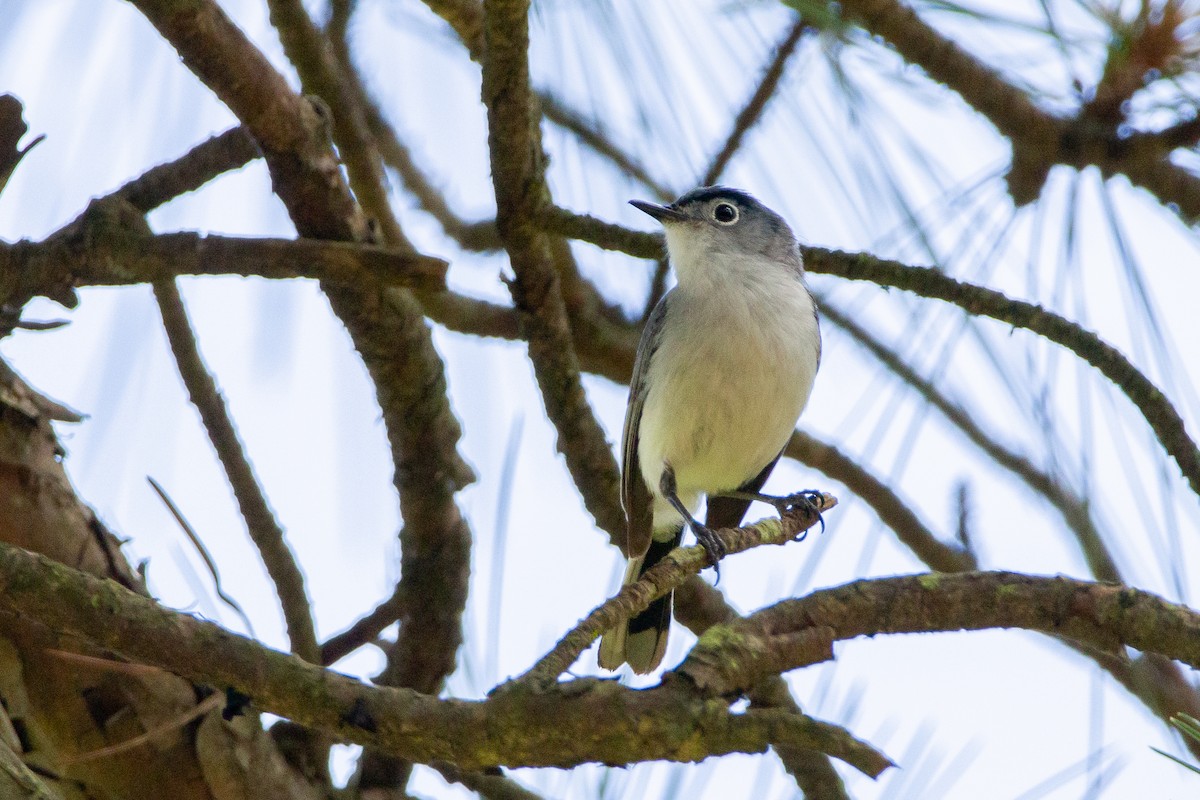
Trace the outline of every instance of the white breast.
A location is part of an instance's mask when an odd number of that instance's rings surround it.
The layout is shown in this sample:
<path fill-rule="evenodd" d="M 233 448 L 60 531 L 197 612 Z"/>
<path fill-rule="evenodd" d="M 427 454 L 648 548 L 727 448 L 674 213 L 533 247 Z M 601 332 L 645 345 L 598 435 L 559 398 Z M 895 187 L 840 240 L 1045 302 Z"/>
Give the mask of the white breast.
<path fill-rule="evenodd" d="M 819 333 L 811 297 L 797 277 L 779 270 L 725 270 L 719 286 L 711 283 L 678 287 L 672 291 L 658 346 L 648 366 L 646 398 L 639 430 L 639 465 L 655 501 L 655 528 L 675 514 L 658 496 L 658 481 L 665 463 L 675 470 L 680 499 L 694 511 L 699 495 L 735 489 L 758 474 L 784 447 L 811 392 L 819 354 Z"/>

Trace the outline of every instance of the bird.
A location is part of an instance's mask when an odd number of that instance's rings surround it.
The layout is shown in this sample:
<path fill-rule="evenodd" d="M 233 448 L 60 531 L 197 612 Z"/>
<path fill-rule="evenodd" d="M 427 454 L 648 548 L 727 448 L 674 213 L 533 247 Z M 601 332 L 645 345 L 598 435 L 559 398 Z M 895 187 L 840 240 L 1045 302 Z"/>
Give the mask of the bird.
<path fill-rule="evenodd" d="M 816 304 L 808 289 L 799 244 L 786 221 L 747 192 L 723 186 L 706 186 L 690 191 L 667 206 L 633 199 L 630 204 L 660 222 L 677 284 L 660 299 L 647 319 L 638 345 L 623 429 L 621 500 L 626 516 L 624 586 L 633 582 L 680 544 L 685 526 L 691 529 L 715 567 L 725 548 L 712 531 L 739 525 L 752 499 L 769 499 L 759 493 L 779 458 L 809 398 L 821 359 L 821 339 Z M 654 671 L 664 657 L 672 615 L 672 594 L 667 594 L 627 621 L 603 633 L 597 661 L 603 669 L 618 670 L 625 662 L 639 675 Z M 706 525 L 694 518 L 701 494 L 707 497 Z"/>

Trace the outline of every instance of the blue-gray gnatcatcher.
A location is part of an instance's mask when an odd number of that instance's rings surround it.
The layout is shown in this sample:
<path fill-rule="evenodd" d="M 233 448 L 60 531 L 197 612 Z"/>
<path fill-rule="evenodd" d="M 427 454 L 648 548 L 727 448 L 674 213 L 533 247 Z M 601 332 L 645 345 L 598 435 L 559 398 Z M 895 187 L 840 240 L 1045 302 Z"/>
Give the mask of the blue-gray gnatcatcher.
<path fill-rule="evenodd" d="M 649 317 L 638 347 L 623 433 L 622 501 L 627 517 L 625 584 L 632 583 L 679 544 L 686 524 L 716 563 L 725 551 L 711 530 L 737 526 L 778 460 L 810 394 L 820 359 L 821 343 L 815 304 L 805 285 L 802 261 L 795 237 L 786 222 L 747 193 L 724 187 L 701 187 L 666 206 L 632 200 L 634 206 L 658 220 L 664 227 L 669 258 L 678 284 L 662 298 Z M 599 665 L 612 671 L 627 662 L 638 674 L 653 671 L 663 659 L 672 615 L 672 597 L 668 594 L 623 625 L 605 632 L 599 651 Z M 702 493 L 708 497 L 706 527 L 692 517 Z"/>

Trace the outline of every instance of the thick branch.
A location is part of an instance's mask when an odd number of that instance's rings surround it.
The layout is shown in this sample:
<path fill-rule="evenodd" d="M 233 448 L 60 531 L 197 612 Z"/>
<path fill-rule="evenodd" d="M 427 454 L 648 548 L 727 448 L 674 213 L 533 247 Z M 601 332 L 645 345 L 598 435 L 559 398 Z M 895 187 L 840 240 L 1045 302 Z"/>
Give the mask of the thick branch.
<path fill-rule="evenodd" d="M 616 538 L 624 534 L 624 515 L 617 500 L 619 477 L 615 460 L 604 433 L 593 414 L 582 387 L 572 334 L 553 258 L 552 244 L 537 223 L 540 210 L 547 205 L 549 193 L 544 180 L 544 156 L 537 124 L 539 116 L 529 82 L 528 47 L 528 2 L 517 0 L 493 0 L 484 4 L 484 56 L 482 64 L 483 98 L 488 110 L 488 138 L 497 208 L 497 224 L 516 278 L 509 286 L 521 316 L 522 326 L 547 412 L 558 433 L 558 445 L 586 505 L 600 527 Z"/>
<path fill-rule="evenodd" d="M 1200 668 L 1200 613 L 1137 589 L 1059 577 L 1049 578 L 1002 572 L 921 575 L 858 581 L 782 602 L 727 625 L 718 626 L 705 633 L 678 672 L 689 676 L 692 665 L 719 661 L 727 648 L 744 646 L 776 648 L 771 656 L 786 670 L 788 637 L 817 629 L 833 630 L 835 641 L 880 634 L 1017 628 L 1062 636 L 1108 652 L 1118 652 L 1125 646 L 1166 656 Z M 714 693 L 725 694 L 749 683 L 731 679 L 724 685 L 711 687 Z M 802 660 L 792 660 L 792 667 L 803 666 Z"/>
<path fill-rule="evenodd" d="M 207 784 L 197 743 L 191 732 L 157 737 L 152 748 L 120 750 L 100 761 L 77 761 L 85 753 L 119 745 L 152 730 L 160 730 L 197 705 L 196 687 L 171 675 L 98 674 L 94 668 L 65 661 L 50 650 L 65 648 L 113 658 L 63 631 L 38 625 L 39 610 L 24 614 L 0 613 L 0 636 L 5 642 L 0 667 L 5 679 L 0 691 L 8 714 L 23 732 L 41 767 L 54 772 L 63 769 L 65 761 L 76 760 L 69 771 L 70 797 L 118 797 L 130 800 L 210 800 L 220 792 Z M 144 593 L 140 578 L 120 552 L 120 541 L 79 501 L 63 470 L 62 447 L 51 430 L 50 419 L 64 416 L 49 402 L 39 397 L 0 361 L 0 539 L 96 575 L 98 585 L 115 589 L 118 582 Z M 297 798 L 314 797 L 318 793 L 302 776 L 289 770 L 269 744 L 266 733 L 256 721 L 244 727 L 236 745 L 227 736 L 208 740 L 204 746 L 204 764 L 237 758 L 235 753 L 254 748 L 257 773 L 248 784 L 263 797 Z M 90 603 L 86 593 L 74 602 Z"/>
<path fill-rule="evenodd" d="M 81 220 L 80 226 L 42 242 L 0 243 L 0 298 L 42 296 L 60 299 L 76 288 L 87 286 L 123 286 L 157 282 L 181 276 L 254 276 L 273 279 L 318 279 L 335 286 L 352 286 L 362 281 L 364 271 L 388 286 L 417 287 L 432 291 L 443 290 L 447 264 L 440 259 L 363 244 L 315 240 L 253 239 L 182 232 L 157 235 L 136 231 L 93 205 Z"/>
<path fill-rule="evenodd" d="M 23 615 L 64 634 L 81 637 L 126 656 L 217 687 L 227 687 L 250 696 L 258 707 L 354 743 L 385 749 L 414 762 L 450 761 L 467 770 L 501 765 L 566 767 L 588 762 L 616 764 L 657 759 L 691 761 L 734 752 L 760 752 L 773 742 L 819 749 L 873 776 L 890 766 L 890 761 L 839 728 L 795 714 L 771 710 L 731 713 L 724 702 L 698 697 L 686 682 L 674 681 L 648 691 L 633 691 L 610 681 L 580 680 L 545 691 L 516 687 L 477 702 L 442 700 L 410 690 L 373 687 L 273 650 L 204 621 L 162 608 L 153 601 L 8 544 L 0 545 L 0 612 Z"/>
<path fill-rule="evenodd" d="M 177 50 L 186 65 L 232 110 L 256 139 L 271 172 L 274 188 L 285 204 L 300 235 L 311 238 L 360 241 L 368 238 L 368 222 L 349 192 L 330 144 L 325 111 L 292 91 L 283 78 L 213 0 L 130 0 Z"/>

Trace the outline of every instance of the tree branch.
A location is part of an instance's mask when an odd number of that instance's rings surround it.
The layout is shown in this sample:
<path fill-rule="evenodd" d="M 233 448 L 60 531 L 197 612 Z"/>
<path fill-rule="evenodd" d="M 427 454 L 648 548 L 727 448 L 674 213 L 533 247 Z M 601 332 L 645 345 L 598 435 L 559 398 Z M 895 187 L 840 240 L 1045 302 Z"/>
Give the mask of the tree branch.
<path fill-rule="evenodd" d="M 516 681 L 536 685 L 546 685 L 556 680 L 601 633 L 645 610 L 656 599 L 665 595 L 711 564 L 710 557 L 704 547 L 695 546 L 675 548 L 657 564 L 646 571 L 638 581 L 622 587 L 618 593 L 592 611 L 557 643 L 554 648 Z M 823 494 L 814 508 L 802 501 L 788 509 L 779 519 L 767 518 L 747 527 L 715 531 L 730 555 L 764 544 L 782 545 L 803 538 L 806 531 L 821 521 L 821 513 L 834 507 L 838 501 L 831 495 Z"/>
<path fill-rule="evenodd" d="M 392 596 L 385 600 L 369 613 L 358 620 L 346 630 L 327 639 L 321 646 L 321 664 L 327 666 L 331 665 L 360 647 L 373 641 L 390 625 L 396 623 L 404 612 L 407 602 L 405 594 L 398 585 Z"/>
<path fill-rule="evenodd" d="M 180 295 L 173 280 L 155 282 L 153 287 L 169 342 L 181 377 L 193 404 L 199 413 L 237 501 L 249 534 L 275 587 L 285 620 L 292 651 L 311 663 L 319 663 L 319 650 L 303 575 L 288 544 L 283 530 L 269 506 L 214 380 L 204 365 Z"/>
<path fill-rule="evenodd" d="M 927 527 L 910 507 L 889 487 L 835 447 L 803 431 L 797 430 L 792 435 L 783 454 L 821 472 L 846 486 L 856 498 L 862 500 L 913 554 L 931 569 L 944 572 L 958 572 L 976 569 L 979 563 L 971 552 L 942 541 Z"/>
<path fill-rule="evenodd" d="M 114 199 L 94 202 L 75 225 L 43 242 L 0 243 L 0 302 L 37 296 L 66 300 L 76 288 L 87 286 L 125 286 L 169 280 L 181 276 L 255 276 L 273 279 L 318 279 L 334 286 L 350 287 L 362 282 L 365 272 L 389 287 L 417 287 L 429 291 L 443 290 L 447 264 L 440 259 L 364 244 L 315 240 L 253 239 L 183 232 L 155 235 L 132 226 L 141 216 L 113 208 Z"/>
<path fill-rule="evenodd" d="M 330 108 L 330 130 L 357 200 L 381 227 L 384 241 L 401 249 L 413 249 L 392 211 L 379 151 L 367 125 L 364 110 L 350 84 L 351 80 L 335 59 L 327 40 L 314 24 L 300 0 L 268 0 L 271 22 L 279 32 L 286 55 L 296 68 L 304 93 L 320 97 Z"/>
<path fill-rule="evenodd" d="M 715 154 L 701 180 L 701 185 L 711 185 L 717 181 L 741 145 L 747 133 L 761 118 L 769 101 L 774 95 L 783 76 L 786 65 L 809 25 L 800 17 L 780 42 L 766 67 L 755 91 L 735 119 L 732 128 L 720 150 Z"/>
<path fill-rule="evenodd" d="M 19 724 L 48 768 L 101 746 L 118 744 L 176 718 L 197 703 L 196 687 L 174 676 L 115 673 L 98 680 L 93 671 L 65 661 L 50 650 L 65 648 L 110 658 L 113 654 L 94 650 L 78 637 L 39 625 L 40 610 L 22 614 L 0 613 L 0 637 L 6 642 L 0 662 L 7 713 Z M 120 542 L 77 497 L 64 472 L 61 447 L 50 426 L 53 404 L 42 400 L 0 361 L 0 539 L 97 576 L 93 583 L 115 590 L 119 583 L 144 594 L 141 578 L 121 555 Z M 153 748 L 118 753 L 100 762 L 83 762 L 70 769 L 71 796 L 139 798 L 168 797 L 179 800 L 213 800 L 216 790 L 208 785 L 202 761 L 236 759 L 235 746 L 228 737 L 207 741 L 203 758 L 192 735 L 160 737 Z M 256 718 L 239 733 L 236 752 L 254 751 L 258 770 L 252 785 L 265 797 L 298 798 L 315 796 L 315 790 L 280 759 Z M 90 602 L 85 594 L 75 602 Z"/>
<path fill-rule="evenodd" d="M 148 212 L 185 193 L 196 190 L 212 179 L 226 172 L 241 168 L 262 155 L 249 131 L 243 126 L 237 126 L 200 143 L 179 159 L 153 168 L 123 186 L 115 192 L 143 213 Z"/>
<path fill-rule="evenodd" d="M 1008 179 L 1010 193 L 1019 206 L 1037 199 L 1051 166 L 1058 162 L 1078 169 L 1096 165 L 1107 178 L 1118 173 L 1152 193 L 1163 204 L 1176 207 L 1182 219 L 1190 225 L 1200 218 L 1200 178 L 1169 162 L 1172 140 L 1141 136 L 1129 139 L 1120 136 L 1116 125 L 1102 123 L 1082 113 L 1074 120 L 1058 118 L 1037 107 L 1027 94 L 923 21 L 915 11 L 894 0 L 847 0 L 839 5 L 846 16 L 859 21 L 868 32 L 889 42 L 904 59 L 923 68 L 932 79 L 952 89 L 1010 140 L 1014 151 Z"/>
<path fill-rule="evenodd" d="M 1010 298 L 996 291 L 957 280 L 936 269 L 912 266 L 863 254 L 854 254 L 809 247 L 804 249 L 805 266 L 811 271 L 900 288 L 922 296 L 950 302 L 977 316 L 985 316 L 1029 330 L 1069 349 L 1115 384 L 1137 408 L 1155 433 L 1164 450 L 1174 459 L 1192 490 L 1200 496 L 1200 450 L 1188 434 L 1183 420 L 1166 396 L 1120 352 L 1091 332 L 1065 318 L 1038 305 Z"/>
<path fill-rule="evenodd" d="M 1073 533 L 1093 576 L 1099 580 L 1109 582 L 1124 582 L 1115 562 L 1094 522 L 1087 503 L 1051 474 L 1040 469 L 1027 458 L 1001 444 L 987 434 L 963 408 L 950 400 L 929 381 L 918 374 L 894 351 L 850 317 L 827 302 L 821 302 L 822 319 L 827 319 L 843 330 L 894 374 L 911 387 L 932 407 L 937 410 L 985 454 L 1020 479 L 1028 487 L 1046 499 L 1059 513 L 1064 522 Z"/>
<path fill-rule="evenodd" d="M 509 287 L 521 317 L 522 327 L 548 416 L 556 427 L 558 449 L 564 455 L 573 478 L 597 524 L 619 542 L 623 537 L 625 518 L 618 501 L 619 474 L 610 446 L 593 414 L 581 384 L 571 328 L 552 256 L 551 243 L 536 223 L 541 209 L 548 203 L 549 192 L 544 181 L 544 156 L 537 124 L 539 114 L 529 85 L 527 0 L 491 0 L 484 4 L 484 37 L 486 43 L 482 65 L 483 98 L 488 110 L 488 139 L 497 209 L 497 224 L 516 277 Z"/>
<path fill-rule="evenodd" d="M 636 180 L 659 199 L 668 202 L 674 200 L 677 194 L 653 176 L 646 167 L 618 146 L 597 122 L 587 119 L 579 112 L 552 94 L 541 92 L 537 95 L 546 120 L 575 135 L 581 144 L 607 160 L 622 173 Z"/>
<path fill-rule="evenodd" d="M 469 564 L 470 530 L 452 496 L 475 477 L 456 450 L 461 430 L 449 407 L 442 361 L 433 346 L 419 303 L 408 293 L 387 288 L 366 274 L 353 286 L 322 284 L 334 311 L 347 327 L 374 383 L 391 446 L 404 526 L 401 532 L 403 578 L 408 599 L 401 621 L 401 653 L 391 660 L 384 680 L 405 680 L 417 688 L 434 692 L 452 669 L 461 635 L 460 613 L 465 602 Z M 188 66 L 234 111 L 260 143 L 278 193 L 302 237 L 359 241 L 370 239 L 370 228 L 343 179 L 329 141 L 328 122 L 314 105 L 292 94 L 285 81 L 211 0 L 131 0 L 178 50 Z M 426 636 L 409 635 L 414 630 L 426 631 Z"/>
<path fill-rule="evenodd" d="M 731 648 L 760 649 L 759 658 L 772 658 L 783 670 L 803 665 L 803 659 L 788 657 L 791 636 L 814 630 L 832 630 L 836 641 L 881 634 L 1017 628 L 1061 636 L 1110 653 L 1127 646 L 1179 660 L 1195 668 L 1200 665 L 1200 613 L 1141 590 L 1062 577 L 1046 578 L 1006 572 L 937 573 L 857 581 L 780 603 L 705 633 L 677 672 L 689 677 L 693 666 L 720 661 Z M 754 675 L 736 679 L 732 669 L 723 684 L 713 684 L 710 691 L 724 695 L 749 685 Z"/>
<path fill-rule="evenodd" d="M 213 0 L 130 0 L 175 48 L 187 66 L 232 110 L 255 138 L 269 167 L 275 191 L 282 198 L 300 235 L 311 238 L 361 241 L 369 239 L 369 224 L 350 193 L 329 142 L 329 123 L 324 110 L 292 92 L 283 78 Z"/>
<path fill-rule="evenodd" d="M 443 700 L 406 689 L 369 686 L 276 651 L 199 619 L 161 608 L 153 601 L 30 552 L 5 544 L 0 545 L 0 613 L 23 615 L 65 635 L 79 637 L 140 662 L 247 695 L 260 708 L 348 741 L 385 750 L 415 762 L 448 761 L 471 771 L 500 765 L 566 767 L 594 761 L 613 764 L 659 759 L 689 761 L 736 752 L 758 752 L 775 743 L 823 750 L 874 777 L 892 762 L 842 729 L 796 714 L 772 710 L 731 713 L 726 703 L 698 696 L 686 681 L 671 681 L 651 690 L 633 691 L 610 681 L 583 679 L 542 691 L 515 685 L 482 701 Z"/>

